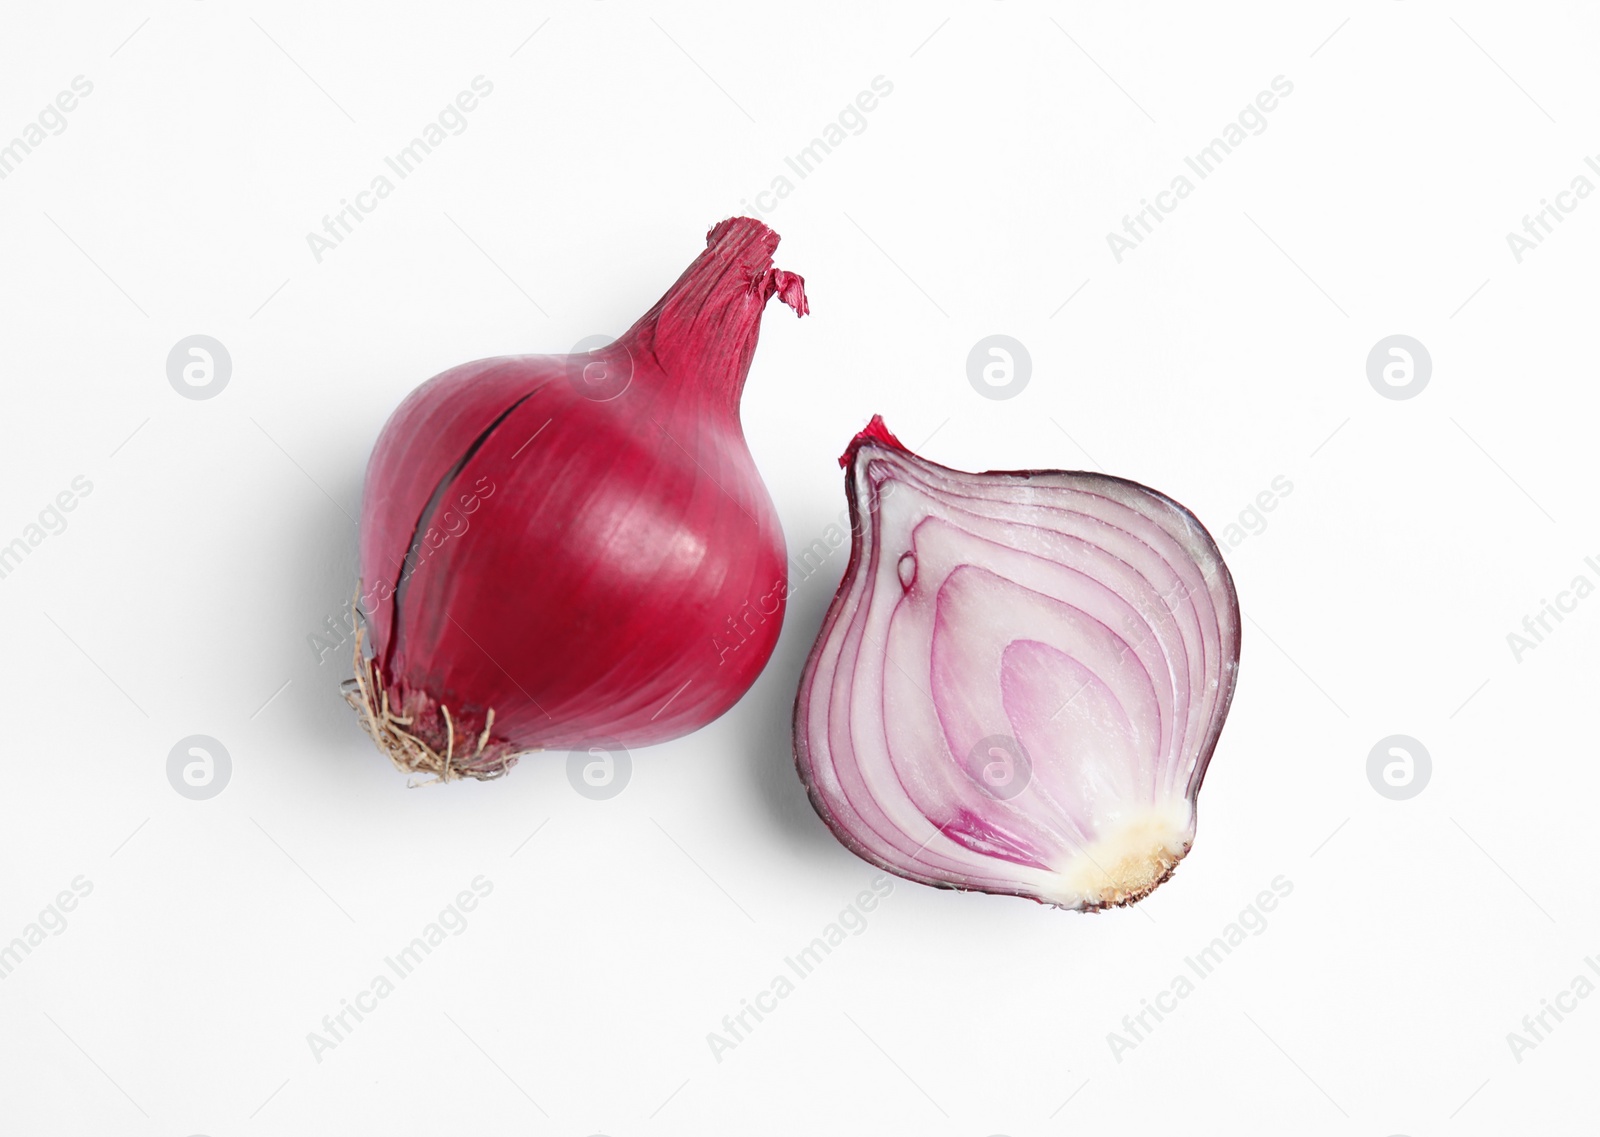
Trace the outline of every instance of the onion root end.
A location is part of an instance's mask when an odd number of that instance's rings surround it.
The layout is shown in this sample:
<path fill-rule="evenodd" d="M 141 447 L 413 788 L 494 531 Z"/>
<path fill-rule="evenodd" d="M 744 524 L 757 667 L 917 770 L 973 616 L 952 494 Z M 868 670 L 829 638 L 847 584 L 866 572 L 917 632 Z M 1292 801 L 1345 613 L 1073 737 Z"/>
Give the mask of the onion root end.
<path fill-rule="evenodd" d="M 1085 848 L 1064 867 L 1062 874 L 1075 903 L 1070 906 L 1092 911 L 1131 905 L 1146 897 L 1170 877 L 1191 846 L 1193 837 L 1186 806 L 1175 809 L 1154 809 L 1131 818 L 1110 833 Z"/>
<path fill-rule="evenodd" d="M 363 652 L 363 628 L 357 623 L 354 652 L 354 677 L 341 686 L 345 700 L 356 712 L 361 728 L 400 771 L 429 776 L 411 786 L 437 784 L 465 778 L 488 781 L 504 775 L 519 759 L 505 742 L 493 739 L 494 710 L 489 708 L 483 730 L 474 737 L 457 737 L 457 722 L 443 702 L 437 705 L 445 726 L 444 744 L 430 743 L 415 727 L 415 715 L 400 715 L 392 705 L 379 668 Z"/>

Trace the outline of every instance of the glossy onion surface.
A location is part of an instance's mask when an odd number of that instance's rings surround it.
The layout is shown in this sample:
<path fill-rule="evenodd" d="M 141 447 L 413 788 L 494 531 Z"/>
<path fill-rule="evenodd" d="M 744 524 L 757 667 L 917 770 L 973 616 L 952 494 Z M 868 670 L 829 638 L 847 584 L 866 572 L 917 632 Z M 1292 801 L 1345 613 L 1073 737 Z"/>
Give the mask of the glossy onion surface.
<path fill-rule="evenodd" d="M 413 392 L 388 420 L 369 461 L 361 522 L 362 606 L 368 615 L 373 649 L 348 693 L 370 735 L 400 767 L 448 778 L 502 774 L 520 752 L 536 749 L 651 745 L 693 731 L 731 708 L 764 667 L 781 627 L 787 560 L 779 521 L 744 440 L 738 407 L 766 302 L 775 294 L 802 315 L 807 304 L 801 278 L 771 267 L 778 236 L 758 221 L 739 217 L 711 229 L 705 250 L 663 298 L 615 343 L 584 354 L 490 358 L 446 371 Z"/>

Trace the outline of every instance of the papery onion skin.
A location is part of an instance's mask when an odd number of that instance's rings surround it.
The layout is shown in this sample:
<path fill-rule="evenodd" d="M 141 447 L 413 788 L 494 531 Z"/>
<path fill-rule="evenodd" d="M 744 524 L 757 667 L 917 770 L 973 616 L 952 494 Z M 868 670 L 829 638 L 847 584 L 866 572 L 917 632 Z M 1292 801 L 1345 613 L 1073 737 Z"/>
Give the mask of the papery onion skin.
<path fill-rule="evenodd" d="M 738 407 L 766 302 L 775 294 L 802 316 L 809 310 L 801 277 L 771 267 L 779 236 L 757 220 L 737 217 L 711 228 L 704 252 L 650 311 L 612 345 L 584 355 L 502 357 L 456 366 L 411 392 L 384 427 L 368 465 L 360 535 L 362 594 L 374 648 L 347 692 L 365 728 L 399 767 L 444 778 L 498 776 L 530 749 L 649 746 L 705 726 L 732 706 L 765 666 L 781 627 L 787 575 L 780 522 L 744 440 Z"/>
<path fill-rule="evenodd" d="M 1188 510 L 1147 486 L 1100 474 L 1043 470 L 962 473 L 911 454 L 875 416 L 842 456 L 854 532 L 850 561 L 804 670 L 796 700 L 794 732 L 797 768 L 815 809 L 839 840 L 864 860 L 911 880 L 939 887 L 1021 896 L 1066 909 L 1095 910 L 1135 903 L 1167 879 L 1193 844 L 1197 795 L 1232 699 L 1239 659 L 1240 613 L 1233 582 L 1214 540 Z"/>

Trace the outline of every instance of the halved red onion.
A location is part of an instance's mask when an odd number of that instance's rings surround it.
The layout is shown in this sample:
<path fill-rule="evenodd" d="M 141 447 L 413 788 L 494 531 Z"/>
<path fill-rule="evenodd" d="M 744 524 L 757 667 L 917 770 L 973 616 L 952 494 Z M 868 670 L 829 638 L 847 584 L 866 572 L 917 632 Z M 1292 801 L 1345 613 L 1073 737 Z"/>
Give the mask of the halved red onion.
<path fill-rule="evenodd" d="M 816 810 L 841 841 L 863 859 L 910 880 L 937 886 L 1023 896 L 1065 908 L 1089 910 L 1134 903 L 1166 879 L 1192 845 L 1198 792 L 1232 697 L 1239 655 L 1240 615 L 1232 579 L 1212 538 L 1187 509 L 1143 485 L 1100 474 L 1054 471 L 963 473 L 911 454 L 875 417 L 842 457 L 853 524 L 852 557 L 804 671 L 796 704 L 795 741 L 798 768 Z"/>

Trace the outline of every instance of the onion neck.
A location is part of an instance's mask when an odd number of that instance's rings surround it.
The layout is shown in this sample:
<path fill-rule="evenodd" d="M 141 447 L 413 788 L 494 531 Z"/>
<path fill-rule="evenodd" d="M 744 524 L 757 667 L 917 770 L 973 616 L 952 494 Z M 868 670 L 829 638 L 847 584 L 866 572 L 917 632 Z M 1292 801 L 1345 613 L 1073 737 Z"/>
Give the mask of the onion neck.
<path fill-rule="evenodd" d="M 716 225 L 707 234 L 707 247 L 649 312 L 623 337 L 640 349 L 652 351 L 669 380 L 684 391 L 698 394 L 704 406 L 721 408 L 735 415 L 758 339 L 761 316 L 768 300 L 776 294 L 800 316 L 809 311 L 801 276 L 773 268 L 772 255 L 780 241 L 778 235 L 763 223 L 750 218 L 732 218 Z"/>
<path fill-rule="evenodd" d="M 839 460 L 840 467 L 848 470 L 856 454 L 863 446 L 875 443 L 892 450 L 909 454 L 909 449 L 895 436 L 889 431 L 881 415 L 874 415 L 866 427 L 855 436 Z"/>

